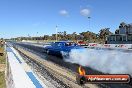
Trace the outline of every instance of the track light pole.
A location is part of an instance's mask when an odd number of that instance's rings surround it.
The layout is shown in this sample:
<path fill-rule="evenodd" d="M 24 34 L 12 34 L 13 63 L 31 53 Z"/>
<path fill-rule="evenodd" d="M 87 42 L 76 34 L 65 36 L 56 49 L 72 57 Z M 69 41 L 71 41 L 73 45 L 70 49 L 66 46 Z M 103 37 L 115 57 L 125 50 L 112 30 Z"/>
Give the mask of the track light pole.
<path fill-rule="evenodd" d="M 56 43 L 58 39 L 58 26 L 56 24 Z"/>

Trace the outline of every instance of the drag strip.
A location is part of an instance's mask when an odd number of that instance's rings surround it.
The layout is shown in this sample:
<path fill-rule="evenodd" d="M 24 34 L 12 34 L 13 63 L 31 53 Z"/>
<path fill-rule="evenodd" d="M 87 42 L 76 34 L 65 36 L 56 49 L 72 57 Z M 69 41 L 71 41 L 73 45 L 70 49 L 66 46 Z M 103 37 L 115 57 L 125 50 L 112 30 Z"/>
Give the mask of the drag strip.
<path fill-rule="evenodd" d="M 73 64 L 68 62 L 65 62 L 60 58 L 54 56 L 48 55 L 44 53 L 43 52 L 43 48 L 41 47 L 31 45 L 19 43 L 14 43 L 15 46 L 18 45 L 24 48 L 25 49 L 30 51 L 30 52 L 34 53 L 44 59 L 48 61 L 50 61 L 58 65 L 58 66 L 62 66 L 60 67 L 67 69 L 73 73 L 76 73 L 78 69 L 78 65 L 77 64 Z M 131 88 L 131 86 L 127 84 L 95 84 L 99 87 L 104 88 Z M 86 73 L 89 74 L 102 74 L 104 73 L 99 72 L 88 67 L 83 67 L 86 69 Z"/>
<path fill-rule="evenodd" d="M 29 57 L 27 58 L 31 58 L 27 61 L 31 60 L 29 61 L 36 64 L 33 64 L 33 68 L 34 66 L 36 67 L 40 67 L 42 68 L 37 68 L 38 70 L 41 69 L 39 72 L 43 73 L 41 74 L 46 73 L 42 71 L 46 71 L 47 72 L 48 70 L 48 76 L 49 74 L 52 79 L 57 81 L 57 84 L 58 82 L 61 86 L 61 87 L 58 88 L 63 88 L 63 87 L 66 88 L 70 87 L 71 88 L 80 88 L 82 87 L 87 88 L 91 87 L 90 88 L 92 87 L 97 88 L 94 84 L 90 84 L 87 86 L 83 85 L 83 86 L 78 85 L 76 82 L 76 75 L 70 72 L 70 71 L 60 67 L 59 65 L 59 68 L 56 64 L 52 64 L 54 63 L 48 61 L 48 62 L 38 56 L 27 51 L 17 47 L 17 51 L 18 50 L 24 54 L 24 56 Z M 50 74 L 52 74 L 52 78 L 51 76 Z M 62 84 L 63 85 L 65 86 L 62 87 Z M 43 76 L 45 77 L 44 74 Z M 51 83 L 53 84 L 52 81 Z"/>

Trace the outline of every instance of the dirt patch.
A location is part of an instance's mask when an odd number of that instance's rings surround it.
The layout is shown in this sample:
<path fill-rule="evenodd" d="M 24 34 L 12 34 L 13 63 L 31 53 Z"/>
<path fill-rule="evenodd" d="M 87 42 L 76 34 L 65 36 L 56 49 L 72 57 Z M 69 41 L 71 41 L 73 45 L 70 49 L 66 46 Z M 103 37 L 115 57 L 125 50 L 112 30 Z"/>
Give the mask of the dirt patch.
<path fill-rule="evenodd" d="M 0 72 L 6 71 L 5 70 L 5 66 L 6 68 L 5 64 L 0 64 Z"/>

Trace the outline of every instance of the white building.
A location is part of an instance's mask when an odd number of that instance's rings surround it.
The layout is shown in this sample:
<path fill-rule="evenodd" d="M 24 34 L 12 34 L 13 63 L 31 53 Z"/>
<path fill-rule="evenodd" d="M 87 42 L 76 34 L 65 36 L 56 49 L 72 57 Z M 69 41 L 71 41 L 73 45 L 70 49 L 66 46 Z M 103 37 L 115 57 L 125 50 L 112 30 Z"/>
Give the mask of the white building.
<path fill-rule="evenodd" d="M 132 24 L 127 24 L 123 22 L 120 24 L 118 31 L 117 29 L 116 32 L 114 35 L 109 35 L 107 38 L 107 43 L 110 44 L 132 44 Z"/>

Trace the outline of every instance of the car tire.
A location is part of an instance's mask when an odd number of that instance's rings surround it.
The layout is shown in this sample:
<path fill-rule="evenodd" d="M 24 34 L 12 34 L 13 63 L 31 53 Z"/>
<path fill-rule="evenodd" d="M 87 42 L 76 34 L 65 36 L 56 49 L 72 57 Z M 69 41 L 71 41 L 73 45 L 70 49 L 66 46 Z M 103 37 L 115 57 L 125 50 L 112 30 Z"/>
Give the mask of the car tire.
<path fill-rule="evenodd" d="M 77 84 L 82 85 L 84 85 L 86 82 L 86 78 L 83 76 L 78 75 L 76 76 Z"/>
<path fill-rule="evenodd" d="M 46 52 L 49 56 L 50 55 L 50 51 L 48 50 L 46 50 Z"/>

